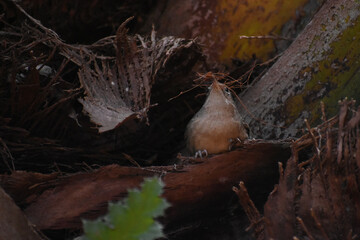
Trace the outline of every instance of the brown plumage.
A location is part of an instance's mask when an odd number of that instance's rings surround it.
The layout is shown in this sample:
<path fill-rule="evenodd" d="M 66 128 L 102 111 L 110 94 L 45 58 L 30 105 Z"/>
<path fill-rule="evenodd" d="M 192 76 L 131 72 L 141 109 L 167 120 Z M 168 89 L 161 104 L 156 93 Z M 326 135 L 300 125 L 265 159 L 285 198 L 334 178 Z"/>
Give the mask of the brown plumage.
<path fill-rule="evenodd" d="M 247 139 L 248 135 L 242 121 L 242 119 L 236 107 L 230 92 L 225 85 L 215 80 L 210 87 L 209 94 L 203 106 L 190 121 L 187 127 L 186 134 L 187 144 L 187 148 L 191 154 L 193 154 L 199 151 L 205 150 L 210 154 L 214 154 L 230 150 L 229 149 L 231 139 L 239 138 L 241 140 Z"/>

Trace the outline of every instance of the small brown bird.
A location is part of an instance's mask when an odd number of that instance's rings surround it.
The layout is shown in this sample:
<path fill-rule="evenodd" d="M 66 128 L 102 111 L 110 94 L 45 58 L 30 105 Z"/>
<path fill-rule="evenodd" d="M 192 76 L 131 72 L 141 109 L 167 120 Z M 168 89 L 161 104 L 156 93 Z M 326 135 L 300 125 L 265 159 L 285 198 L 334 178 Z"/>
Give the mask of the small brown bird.
<path fill-rule="evenodd" d="M 206 101 L 202 107 L 191 120 L 188 125 L 186 130 L 187 148 L 190 154 L 201 154 L 203 150 L 208 154 L 214 154 L 226 151 L 228 151 L 232 140 L 237 139 L 244 140 L 248 138 L 247 132 L 242 122 L 242 119 L 236 107 L 230 92 L 226 85 L 214 80 L 210 88 Z"/>

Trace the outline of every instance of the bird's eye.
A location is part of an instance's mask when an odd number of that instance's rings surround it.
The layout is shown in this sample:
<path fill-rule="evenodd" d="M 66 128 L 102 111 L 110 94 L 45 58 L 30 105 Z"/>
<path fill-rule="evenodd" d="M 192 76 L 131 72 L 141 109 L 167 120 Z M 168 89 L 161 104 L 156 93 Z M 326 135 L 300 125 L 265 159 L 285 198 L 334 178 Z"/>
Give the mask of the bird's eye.
<path fill-rule="evenodd" d="M 230 91 L 226 86 L 224 89 L 224 92 L 230 96 L 231 95 Z"/>

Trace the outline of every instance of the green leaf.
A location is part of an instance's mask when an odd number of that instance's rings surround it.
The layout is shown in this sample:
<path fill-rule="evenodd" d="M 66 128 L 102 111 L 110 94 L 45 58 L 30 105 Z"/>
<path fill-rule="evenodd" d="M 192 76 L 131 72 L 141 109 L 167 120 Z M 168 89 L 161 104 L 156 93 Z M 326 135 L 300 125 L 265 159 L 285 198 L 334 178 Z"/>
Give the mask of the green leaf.
<path fill-rule="evenodd" d="M 81 239 L 99 239 L 97 240 L 105 239 L 103 240 L 108 239 L 108 235 L 107 226 L 101 219 L 96 219 L 98 220 L 91 221 L 83 220 L 84 229 L 86 225 L 87 232 L 86 236 Z"/>
<path fill-rule="evenodd" d="M 158 238 L 163 236 L 162 225 L 154 220 L 154 218 L 163 215 L 165 210 L 169 205 L 166 200 L 160 197 L 163 191 L 163 184 L 161 180 L 157 178 L 149 178 L 143 183 L 141 191 L 136 189 L 129 191 L 128 198 L 123 201 L 116 203 L 109 203 L 109 210 L 108 214 L 94 221 L 83 221 L 85 237 L 82 239 L 97 240 L 105 239 L 108 240 L 149 240 Z"/>

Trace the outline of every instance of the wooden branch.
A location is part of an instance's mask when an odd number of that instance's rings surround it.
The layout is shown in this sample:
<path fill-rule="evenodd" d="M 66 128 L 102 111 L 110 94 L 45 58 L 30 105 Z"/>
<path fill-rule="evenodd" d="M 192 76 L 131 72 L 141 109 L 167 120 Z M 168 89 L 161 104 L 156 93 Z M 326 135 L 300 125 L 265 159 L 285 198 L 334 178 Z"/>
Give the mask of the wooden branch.
<path fill-rule="evenodd" d="M 103 167 L 93 172 L 76 174 L 63 177 L 52 178 L 51 181 L 34 184 L 30 189 L 38 195 L 23 196 L 27 205 L 25 212 L 29 219 L 40 229 L 72 229 L 81 228 L 81 218 L 93 219 L 106 212 L 108 201 L 116 201 L 125 197 L 128 189 L 138 187 L 145 177 L 156 175 L 161 176 L 165 184 L 164 197 L 173 205 L 167 210 L 164 222 L 168 227 L 173 227 L 180 222 L 191 221 L 207 216 L 221 213 L 229 198 L 233 193 L 231 188 L 240 181 L 244 181 L 247 185 L 262 189 L 257 185 L 262 181 L 273 182 L 277 181 L 277 161 L 286 161 L 290 155 L 289 144 L 285 142 L 260 142 L 252 141 L 233 151 L 203 159 L 201 162 L 191 164 L 162 167 L 136 168 L 111 165 Z M 11 194 L 17 187 L 11 187 L 13 182 L 12 176 L 6 176 L 1 182 Z M 20 181 L 17 175 L 16 181 Z"/>
<path fill-rule="evenodd" d="M 19 208 L 13 201 L 5 192 L 1 187 L 0 190 L 0 213 L 1 211 L 0 218 L 0 239 L 4 239 L 21 240 L 25 239 L 30 240 L 38 240 L 42 239 L 31 224 L 26 218 Z"/>
<path fill-rule="evenodd" d="M 303 127 L 303 120 L 309 117 L 310 124 L 315 125 L 319 123 L 321 118 L 320 104 L 322 100 L 325 104 L 327 114 L 331 116 L 337 113 L 338 100 L 344 96 L 358 98 L 360 91 L 358 83 L 360 49 L 357 47 L 360 43 L 360 5 L 359 1 L 335 0 L 330 0 L 325 2 L 323 6 L 292 44 L 262 78 L 242 94 L 242 100 L 247 109 L 242 109 L 241 113 L 244 117 L 244 121 L 248 123 L 255 137 L 267 138 L 296 136 Z M 274 129 L 274 124 L 280 127 Z"/>

